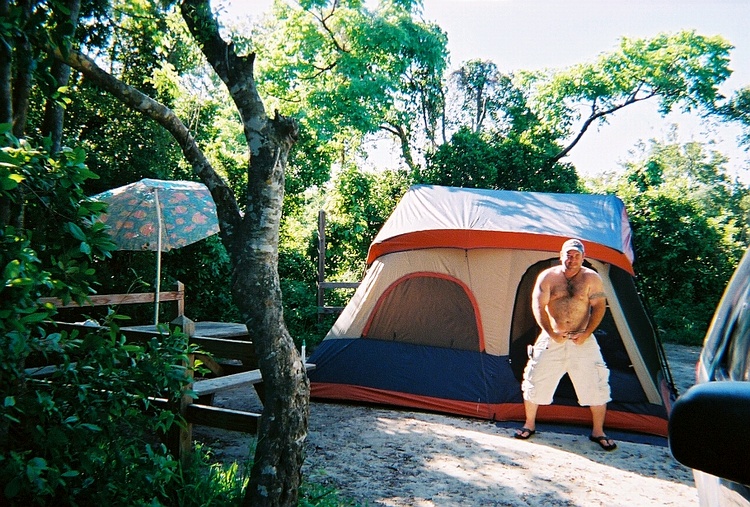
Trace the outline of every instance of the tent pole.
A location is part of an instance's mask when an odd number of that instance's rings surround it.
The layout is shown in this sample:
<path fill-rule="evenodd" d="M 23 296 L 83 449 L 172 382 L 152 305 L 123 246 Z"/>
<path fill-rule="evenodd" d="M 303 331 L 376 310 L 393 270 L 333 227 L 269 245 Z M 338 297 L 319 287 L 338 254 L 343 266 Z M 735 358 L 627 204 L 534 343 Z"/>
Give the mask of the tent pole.
<path fill-rule="evenodd" d="M 159 200 L 158 189 L 154 188 L 154 192 L 157 218 L 157 251 L 156 274 L 156 278 L 155 285 L 156 289 L 155 296 L 155 311 L 154 322 L 155 326 L 158 326 L 159 320 L 159 309 L 160 287 L 161 261 L 162 239 L 162 220 Z"/>

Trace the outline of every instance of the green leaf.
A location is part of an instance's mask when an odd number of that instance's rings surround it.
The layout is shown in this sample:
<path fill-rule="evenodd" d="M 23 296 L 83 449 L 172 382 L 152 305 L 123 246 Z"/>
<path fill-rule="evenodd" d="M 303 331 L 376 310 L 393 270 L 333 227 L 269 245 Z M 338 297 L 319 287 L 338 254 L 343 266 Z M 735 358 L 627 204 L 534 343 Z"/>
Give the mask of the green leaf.
<path fill-rule="evenodd" d="M 44 471 L 48 469 L 47 462 L 44 458 L 39 457 L 35 457 L 27 462 L 26 469 L 26 476 L 31 482 L 35 482 L 41 475 Z"/>
<path fill-rule="evenodd" d="M 20 260 L 15 259 L 6 265 L 3 274 L 4 278 L 7 280 L 18 278 L 20 274 L 22 269 Z"/>
<path fill-rule="evenodd" d="M 25 179 L 21 174 L 11 173 L 7 175 L 0 175 L 0 189 L 5 190 L 13 190 Z"/>
<path fill-rule="evenodd" d="M 20 319 L 21 322 L 25 324 L 37 323 L 43 321 L 48 317 L 48 313 L 36 312 L 38 313 L 33 313 L 25 316 Z"/>
<path fill-rule="evenodd" d="M 71 222 L 69 222 L 66 224 L 69 231 L 77 240 L 82 241 L 86 241 L 86 236 L 83 231 L 79 226 Z"/>
<path fill-rule="evenodd" d="M 22 480 L 20 477 L 16 476 L 7 484 L 4 490 L 5 496 L 9 498 L 14 498 L 21 492 L 22 486 Z"/>

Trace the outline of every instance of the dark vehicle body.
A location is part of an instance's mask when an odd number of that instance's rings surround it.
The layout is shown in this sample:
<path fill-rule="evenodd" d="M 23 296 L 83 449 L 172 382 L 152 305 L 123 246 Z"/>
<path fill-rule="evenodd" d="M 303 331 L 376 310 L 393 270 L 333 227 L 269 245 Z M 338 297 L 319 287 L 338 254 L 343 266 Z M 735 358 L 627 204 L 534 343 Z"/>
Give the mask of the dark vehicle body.
<path fill-rule="evenodd" d="M 701 506 L 750 506 L 750 392 L 750 250 L 747 251 L 727 286 L 708 330 L 696 369 L 696 384 L 679 397 L 671 411 L 669 423 L 669 442 L 671 451 L 676 460 L 693 469 Z"/>

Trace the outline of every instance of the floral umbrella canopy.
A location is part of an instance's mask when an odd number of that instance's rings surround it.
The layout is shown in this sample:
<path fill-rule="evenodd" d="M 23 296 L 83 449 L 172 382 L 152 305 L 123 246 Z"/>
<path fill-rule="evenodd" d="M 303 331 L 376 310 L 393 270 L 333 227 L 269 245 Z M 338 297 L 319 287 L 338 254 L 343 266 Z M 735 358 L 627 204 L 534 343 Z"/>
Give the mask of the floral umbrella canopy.
<path fill-rule="evenodd" d="M 220 232 L 215 204 L 207 187 L 200 183 L 185 181 L 168 181 L 152 179 L 143 179 L 137 182 L 100 193 L 91 198 L 108 204 L 108 212 L 99 219 L 110 227 L 109 233 L 120 250 L 148 250 L 157 252 L 155 307 L 155 324 L 158 324 L 159 299 L 161 268 L 161 252 L 185 246 Z"/>

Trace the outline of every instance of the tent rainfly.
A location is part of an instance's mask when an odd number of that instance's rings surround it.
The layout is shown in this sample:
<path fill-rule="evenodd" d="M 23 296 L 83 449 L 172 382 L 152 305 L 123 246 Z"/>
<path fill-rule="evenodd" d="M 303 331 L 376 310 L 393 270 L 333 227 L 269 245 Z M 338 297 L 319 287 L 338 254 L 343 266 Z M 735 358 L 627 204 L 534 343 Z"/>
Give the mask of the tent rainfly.
<path fill-rule="evenodd" d="M 527 359 L 527 347 L 540 332 L 531 312 L 531 294 L 536 277 L 544 269 L 559 262 L 559 251 L 566 238 L 581 238 L 586 248 L 586 263 L 601 275 L 608 302 L 606 316 L 595 334 L 609 368 L 613 400 L 608 404 L 607 427 L 666 436 L 668 415 L 675 395 L 664 352 L 635 287 L 630 227 L 623 203 L 616 196 L 499 191 L 420 185 L 408 190 L 369 248 L 367 273 L 351 300 L 309 360 L 317 365 L 310 373 L 312 398 L 356 401 L 422 409 L 499 421 L 524 420 L 520 382 Z M 590 409 L 578 406 L 572 385 L 565 375 L 556 393 L 553 405 L 539 407 L 538 421 L 590 425 Z"/>

